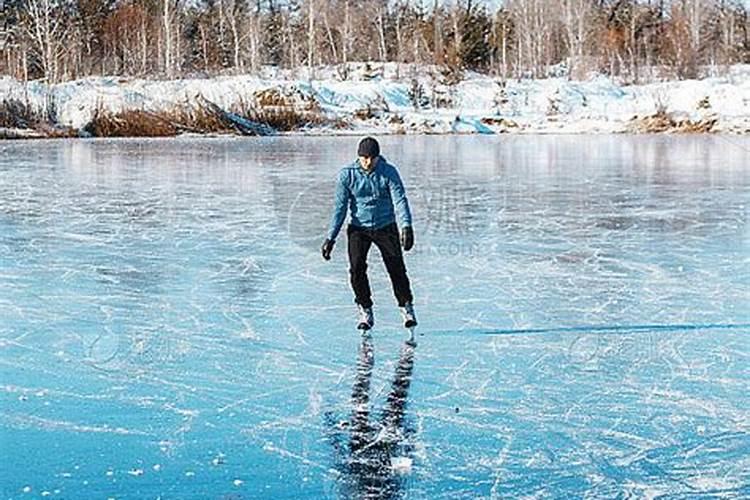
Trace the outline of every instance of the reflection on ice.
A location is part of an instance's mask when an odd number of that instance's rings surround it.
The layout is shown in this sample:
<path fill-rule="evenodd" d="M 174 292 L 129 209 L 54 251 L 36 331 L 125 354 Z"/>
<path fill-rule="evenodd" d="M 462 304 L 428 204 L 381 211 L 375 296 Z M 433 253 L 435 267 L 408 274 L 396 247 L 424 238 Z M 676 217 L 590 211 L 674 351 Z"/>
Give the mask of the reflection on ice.
<path fill-rule="evenodd" d="M 350 421 L 337 422 L 335 415 L 327 415 L 327 424 L 332 427 L 330 438 L 336 455 L 337 469 L 341 474 L 340 494 L 346 498 L 362 498 L 383 499 L 400 498 L 404 495 L 403 486 L 405 480 L 402 474 L 409 472 L 415 430 L 405 423 L 405 412 L 413 368 L 416 343 L 412 340 L 405 342 L 402 348 L 389 393 L 379 422 L 370 422 L 370 389 L 374 358 L 373 342 L 370 334 L 363 334 L 360 347 L 355 380 L 351 396 L 352 413 Z"/>

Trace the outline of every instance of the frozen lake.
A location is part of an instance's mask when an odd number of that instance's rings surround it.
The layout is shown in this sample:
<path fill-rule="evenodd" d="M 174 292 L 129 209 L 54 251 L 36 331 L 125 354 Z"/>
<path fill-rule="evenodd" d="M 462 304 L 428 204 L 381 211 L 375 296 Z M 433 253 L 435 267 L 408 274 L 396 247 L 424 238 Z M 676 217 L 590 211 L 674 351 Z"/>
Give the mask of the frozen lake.
<path fill-rule="evenodd" d="M 299 138 L 12 142 L 0 144 L 0 498 L 414 498 L 749 497 L 750 481 L 750 138 L 715 136 L 391 137 L 381 139 L 383 155 L 400 167 L 414 213 L 416 247 L 406 256 L 420 322 L 418 346 L 408 345 L 378 251 L 369 254 L 377 325 L 370 339 L 356 332 L 344 234 L 328 263 L 318 251 L 331 213 L 334 174 L 355 155 L 357 138 Z"/>

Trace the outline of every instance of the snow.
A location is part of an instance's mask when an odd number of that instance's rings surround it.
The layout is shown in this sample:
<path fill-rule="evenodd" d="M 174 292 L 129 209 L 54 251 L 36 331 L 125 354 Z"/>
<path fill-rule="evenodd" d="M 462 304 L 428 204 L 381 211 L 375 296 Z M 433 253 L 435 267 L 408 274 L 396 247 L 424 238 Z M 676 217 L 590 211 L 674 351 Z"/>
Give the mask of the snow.
<path fill-rule="evenodd" d="M 408 457 L 391 457 L 391 467 L 396 473 L 401 474 L 409 474 L 412 470 L 412 459 Z"/>
<path fill-rule="evenodd" d="M 267 89 L 281 89 L 291 95 L 296 90 L 316 101 L 329 119 L 343 119 L 350 125 L 347 129 L 320 127 L 309 129 L 302 133 L 326 134 L 387 133 L 489 133 L 502 132 L 607 133 L 628 131 L 632 118 L 652 115 L 664 104 L 668 113 L 695 121 L 712 118 L 718 119 L 715 131 L 746 133 L 750 128 L 750 65 L 738 65 L 730 68 L 726 75 L 697 80 L 673 81 L 624 86 L 602 75 L 593 75 L 587 81 L 573 81 L 560 77 L 537 80 L 509 80 L 503 84 L 498 78 L 469 72 L 454 87 L 442 83 L 437 68 L 403 66 L 390 64 L 374 65 L 378 75 L 365 80 L 363 65 L 353 65 L 348 80 L 342 81 L 337 68 L 318 68 L 309 79 L 304 69 L 293 72 L 265 68 L 263 77 L 244 75 L 165 81 L 110 77 L 93 77 L 49 86 L 36 80 L 26 85 L 7 76 L 0 78 L 0 97 L 27 100 L 40 110 L 50 101 L 56 104 L 57 118 L 61 124 L 81 129 L 90 121 L 97 107 L 113 111 L 132 109 L 160 111 L 195 100 L 201 96 L 227 110 L 241 101 L 252 100 L 253 93 Z M 419 109 L 415 108 L 410 97 L 412 79 L 419 82 L 429 104 Z M 482 125 L 482 118 L 511 119 L 518 127 L 497 127 Z M 355 112 L 369 106 L 378 110 L 375 117 L 365 120 L 352 118 Z M 462 126 L 453 126 L 458 116 Z M 436 99 L 446 101 L 438 105 Z"/>

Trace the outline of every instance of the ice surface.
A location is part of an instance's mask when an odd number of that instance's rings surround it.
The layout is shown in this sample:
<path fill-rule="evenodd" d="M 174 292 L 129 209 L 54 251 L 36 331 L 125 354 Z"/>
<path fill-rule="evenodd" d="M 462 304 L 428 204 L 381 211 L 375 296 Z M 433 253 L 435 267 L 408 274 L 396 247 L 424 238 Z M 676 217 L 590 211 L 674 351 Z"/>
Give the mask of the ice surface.
<path fill-rule="evenodd" d="M 190 139 L 0 143 L 0 497 L 23 498 L 45 493 L 52 498 L 248 498 L 387 497 L 434 498 L 744 496 L 750 494 L 750 407 L 747 396 L 750 360 L 750 169 L 750 139 L 738 137 L 493 137 L 384 137 L 383 154 L 400 167 L 413 208 L 417 247 L 406 257 L 420 320 L 416 344 L 407 341 L 378 252 L 372 250 L 370 270 L 378 325 L 370 338 L 356 333 L 343 234 L 329 263 L 322 260 L 318 250 L 329 219 L 336 170 L 353 156 L 357 138 Z"/>

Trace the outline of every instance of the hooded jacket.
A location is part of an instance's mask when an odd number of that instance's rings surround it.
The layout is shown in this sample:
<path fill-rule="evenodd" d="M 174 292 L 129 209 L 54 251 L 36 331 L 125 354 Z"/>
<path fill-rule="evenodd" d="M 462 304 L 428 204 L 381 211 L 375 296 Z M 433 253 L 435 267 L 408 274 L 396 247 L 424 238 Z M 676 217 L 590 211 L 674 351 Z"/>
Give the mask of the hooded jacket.
<path fill-rule="evenodd" d="M 335 193 L 334 210 L 327 236 L 331 241 L 335 240 L 344 222 L 348 208 L 352 225 L 368 229 L 379 229 L 395 222 L 397 214 L 400 227 L 412 226 L 411 214 L 404 187 L 397 169 L 379 155 L 375 168 L 368 173 L 362 168 L 357 160 L 341 169 L 338 175 Z"/>

